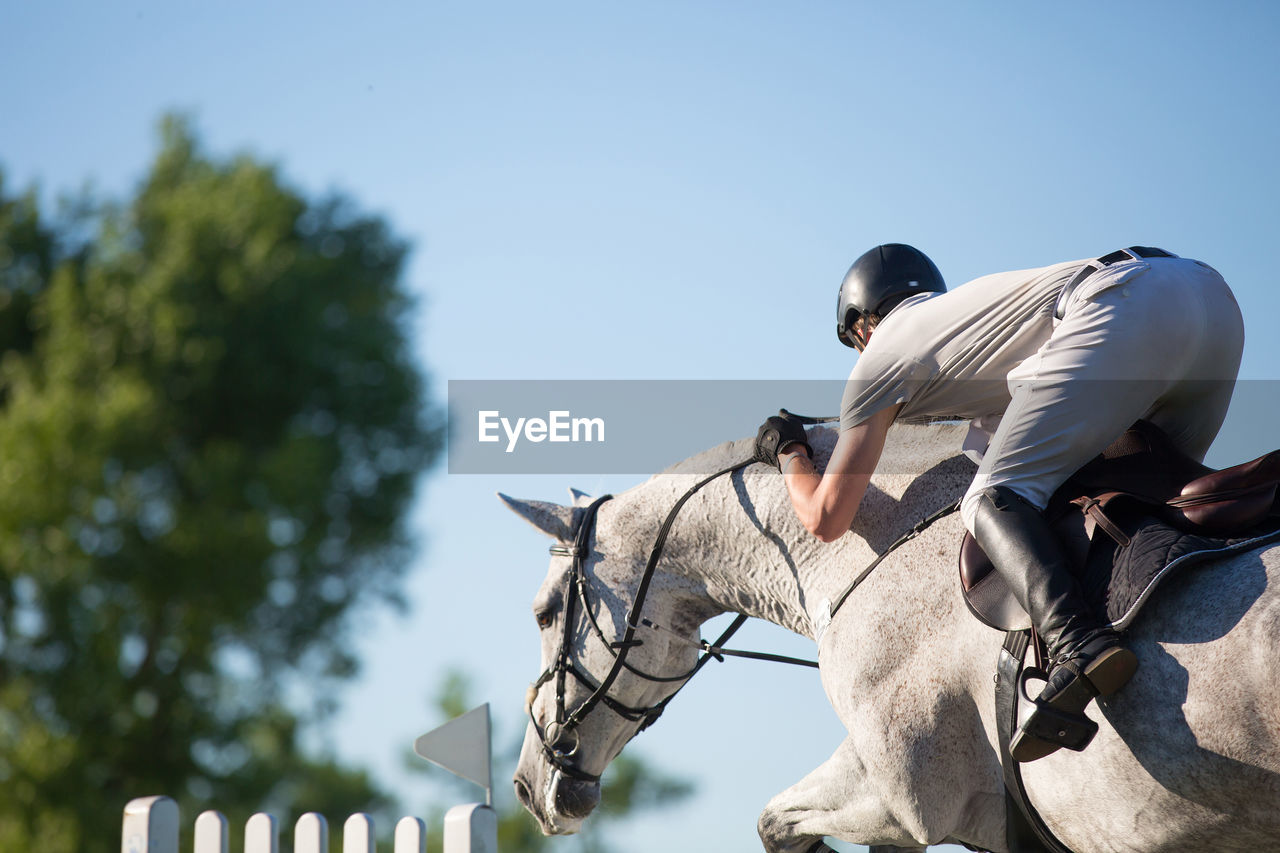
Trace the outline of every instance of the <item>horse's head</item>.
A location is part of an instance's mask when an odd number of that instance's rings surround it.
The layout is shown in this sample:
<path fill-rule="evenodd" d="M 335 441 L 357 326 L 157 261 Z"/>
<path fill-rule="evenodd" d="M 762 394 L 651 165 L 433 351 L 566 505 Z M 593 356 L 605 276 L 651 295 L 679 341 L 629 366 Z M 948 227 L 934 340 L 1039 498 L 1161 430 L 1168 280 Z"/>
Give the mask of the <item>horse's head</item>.
<path fill-rule="evenodd" d="M 652 531 L 631 508 L 628 496 L 603 504 L 574 491 L 574 506 L 501 497 L 511 509 L 554 540 L 550 570 L 534 600 L 533 613 L 540 636 L 542 672 L 529 689 L 525 706 L 530 718 L 514 782 L 517 797 L 548 834 L 573 834 L 600 800 L 600 775 L 630 739 L 660 715 L 665 701 L 677 690 L 696 662 L 695 631 L 706 614 L 694 611 L 665 578 L 655 578 L 642 602 L 645 624 L 632 631 L 628 644 L 626 619 L 636 597 Z"/>

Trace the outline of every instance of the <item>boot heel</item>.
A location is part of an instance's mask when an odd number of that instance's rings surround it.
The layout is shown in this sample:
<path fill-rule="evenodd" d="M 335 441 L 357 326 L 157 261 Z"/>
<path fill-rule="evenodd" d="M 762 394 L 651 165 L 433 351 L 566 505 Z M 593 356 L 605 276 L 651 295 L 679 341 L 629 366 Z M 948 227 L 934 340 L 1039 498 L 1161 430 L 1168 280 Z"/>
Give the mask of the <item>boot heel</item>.
<path fill-rule="evenodd" d="M 1112 695 L 1126 685 L 1138 669 L 1138 660 L 1132 651 L 1122 646 L 1116 646 L 1105 651 L 1087 665 L 1083 673 L 1100 695 L 1107 696 Z"/>

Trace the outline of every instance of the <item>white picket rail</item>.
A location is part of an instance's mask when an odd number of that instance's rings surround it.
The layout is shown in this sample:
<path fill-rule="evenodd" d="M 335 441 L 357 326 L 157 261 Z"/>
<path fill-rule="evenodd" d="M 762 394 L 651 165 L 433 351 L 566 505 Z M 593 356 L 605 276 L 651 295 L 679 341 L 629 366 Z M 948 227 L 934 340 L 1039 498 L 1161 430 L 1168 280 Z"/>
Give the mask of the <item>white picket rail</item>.
<path fill-rule="evenodd" d="M 122 834 L 122 853 L 179 853 L 179 815 L 176 803 L 168 797 L 154 796 L 131 800 L 125 807 Z M 496 832 L 496 815 L 490 807 L 478 803 L 454 807 L 445 815 L 444 853 L 497 853 Z M 227 819 L 219 812 L 210 810 L 200 814 L 195 821 L 193 853 L 230 853 L 230 829 Z M 326 819 L 318 813 L 306 813 L 297 820 L 294 831 L 294 853 L 329 853 L 329 834 Z M 244 833 L 244 853 L 280 853 L 277 821 L 271 814 L 258 813 L 248 819 Z M 342 829 L 342 853 L 376 853 L 374 820 L 367 814 L 358 813 L 347 818 Z M 425 853 L 426 826 L 419 818 L 403 817 L 395 827 L 393 853 Z"/>

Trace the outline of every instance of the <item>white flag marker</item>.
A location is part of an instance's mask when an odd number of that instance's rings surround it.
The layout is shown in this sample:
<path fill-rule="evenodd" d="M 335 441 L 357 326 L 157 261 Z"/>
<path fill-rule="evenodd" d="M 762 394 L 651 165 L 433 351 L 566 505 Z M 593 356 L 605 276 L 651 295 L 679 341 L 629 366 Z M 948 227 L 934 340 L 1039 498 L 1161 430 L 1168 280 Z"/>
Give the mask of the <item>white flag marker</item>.
<path fill-rule="evenodd" d="M 417 738 L 414 744 L 414 751 L 423 758 L 463 778 L 482 786 L 486 789 L 486 802 L 491 804 L 491 731 L 489 705 L 485 703 Z"/>

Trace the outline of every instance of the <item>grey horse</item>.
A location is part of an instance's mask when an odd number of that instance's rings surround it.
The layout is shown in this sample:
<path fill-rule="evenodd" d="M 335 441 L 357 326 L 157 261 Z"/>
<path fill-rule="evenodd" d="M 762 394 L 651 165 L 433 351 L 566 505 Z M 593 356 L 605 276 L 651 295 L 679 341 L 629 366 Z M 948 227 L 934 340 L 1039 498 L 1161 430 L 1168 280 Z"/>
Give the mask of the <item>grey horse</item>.
<path fill-rule="evenodd" d="M 989 851 L 1005 851 L 1005 802 L 996 742 L 992 672 L 1004 635 L 979 623 L 967 610 L 957 589 L 956 562 L 962 531 L 957 515 L 947 516 L 886 558 L 830 619 L 829 603 L 861 569 L 915 522 L 962 495 L 975 469 L 958 451 L 965 428 L 962 424 L 896 425 L 852 531 L 829 546 L 808 535 L 795 518 L 779 473 L 759 464 L 720 478 L 691 499 L 674 526 L 644 606 L 644 618 L 661 628 L 640 627 L 628 661 L 647 673 L 678 674 L 692 666 L 701 623 L 723 612 L 738 612 L 773 622 L 817 642 L 823 686 L 848 733 L 828 760 L 768 803 L 757 824 L 766 851 L 805 853 L 826 836 L 865 845 L 908 848 L 957 840 Z M 1084 752 L 1059 752 L 1023 768 L 1031 800 L 1055 835 L 1073 851 L 1257 851 L 1280 846 L 1280 547 L 1271 546 L 1180 572 L 1157 593 L 1130 631 L 1142 667 L 1126 690 L 1089 708 L 1101 731 Z M 604 636 L 618 638 L 658 527 L 674 502 L 701 476 L 751 455 L 751 441 L 731 442 L 685 461 L 600 505 L 585 564 L 586 598 Z M 585 778 L 576 778 L 548 760 L 539 735 L 556 717 L 555 678 L 529 691 L 530 722 L 515 778 L 516 794 L 548 834 L 574 833 L 599 800 L 598 776 L 640 727 L 601 703 L 584 716 L 566 761 Z M 533 605 L 542 631 L 542 665 L 552 668 L 564 637 L 579 669 L 597 681 L 608 671 L 614 657 L 589 627 L 579 602 L 566 633 L 564 596 L 571 558 L 555 555 Z M 504 498 L 513 510 L 560 543 L 572 542 L 586 500 L 568 506 Z M 610 688 L 612 700 L 641 709 L 660 703 L 679 683 L 647 681 L 625 670 Z M 571 712 L 592 692 L 573 677 L 563 685 L 564 705 Z M 829 457 L 835 434 L 815 429 L 809 433 L 820 465 Z"/>

